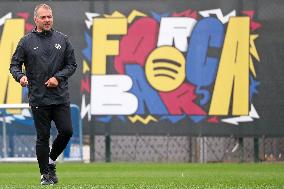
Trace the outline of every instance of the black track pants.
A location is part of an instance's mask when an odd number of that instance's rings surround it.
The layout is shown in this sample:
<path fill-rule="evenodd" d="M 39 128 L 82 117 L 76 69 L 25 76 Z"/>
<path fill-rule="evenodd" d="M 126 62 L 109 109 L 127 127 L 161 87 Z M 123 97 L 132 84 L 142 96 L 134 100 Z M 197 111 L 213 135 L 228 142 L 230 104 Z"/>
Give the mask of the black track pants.
<path fill-rule="evenodd" d="M 64 104 L 44 106 L 31 106 L 35 126 L 37 134 L 36 147 L 36 153 L 39 166 L 41 174 L 48 174 L 48 167 L 49 157 L 55 161 L 59 155 L 63 152 L 69 141 L 72 136 L 73 132 L 71 120 L 70 106 L 68 102 L 68 104 Z M 53 142 L 51 151 L 50 152 L 49 144 L 51 124 L 51 120 L 55 123 L 58 133 L 54 141 Z"/>

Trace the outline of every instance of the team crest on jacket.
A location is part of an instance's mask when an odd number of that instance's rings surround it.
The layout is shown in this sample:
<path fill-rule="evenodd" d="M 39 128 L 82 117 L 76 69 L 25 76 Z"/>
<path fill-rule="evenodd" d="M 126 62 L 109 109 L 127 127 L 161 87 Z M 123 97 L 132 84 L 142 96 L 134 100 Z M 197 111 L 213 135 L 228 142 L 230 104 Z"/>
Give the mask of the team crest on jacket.
<path fill-rule="evenodd" d="M 57 50 L 61 49 L 61 45 L 59 44 L 55 44 L 55 48 L 59 49 Z"/>

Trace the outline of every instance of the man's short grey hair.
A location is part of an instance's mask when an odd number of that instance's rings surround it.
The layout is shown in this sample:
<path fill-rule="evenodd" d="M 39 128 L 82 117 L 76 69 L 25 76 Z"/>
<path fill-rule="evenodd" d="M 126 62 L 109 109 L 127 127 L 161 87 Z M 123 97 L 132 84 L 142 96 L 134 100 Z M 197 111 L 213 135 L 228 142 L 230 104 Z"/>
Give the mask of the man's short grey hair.
<path fill-rule="evenodd" d="M 38 9 L 42 7 L 48 9 L 52 11 L 51 7 L 49 5 L 45 4 L 40 4 L 36 5 L 36 6 L 34 10 L 34 17 L 37 17 L 37 13 Z"/>

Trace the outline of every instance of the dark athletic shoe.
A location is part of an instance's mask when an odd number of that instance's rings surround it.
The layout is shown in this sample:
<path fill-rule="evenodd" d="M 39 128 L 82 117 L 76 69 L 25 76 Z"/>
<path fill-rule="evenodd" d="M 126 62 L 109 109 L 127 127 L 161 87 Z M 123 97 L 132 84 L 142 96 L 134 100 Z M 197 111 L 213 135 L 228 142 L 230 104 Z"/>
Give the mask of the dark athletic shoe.
<path fill-rule="evenodd" d="M 49 171 L 50 180 L 52 180 L 54 184 L 58 183 L 58 178 L 56 174 L 56 165 L 54 164 L 50 164 L 48 165 Z"/>
<path fill-rule="evenodd" d="M 40 184 L 43 185 L 53 185 L 54 183 L 50 178 L 49 174 L 45 174 L 41 175 L 41 177 Z"/>

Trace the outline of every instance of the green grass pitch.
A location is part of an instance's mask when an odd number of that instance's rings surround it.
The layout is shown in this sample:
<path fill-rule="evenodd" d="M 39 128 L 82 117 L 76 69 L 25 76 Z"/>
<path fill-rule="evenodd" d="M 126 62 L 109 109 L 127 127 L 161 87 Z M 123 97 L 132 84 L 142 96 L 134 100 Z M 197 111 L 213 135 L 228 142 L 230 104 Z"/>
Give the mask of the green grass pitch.
<path fill-rule="evenodd" d="M 267 188 L 279 189 L 284 188 L 284 163 L 259 163 L 257 164 L 239 163 L 234 164 L 226 163 L 195 164 L 193 163 L 129 163 L 57 163 L 57 173 L 60 179 L 58 184 L 53 186 L 40 186 L 39 179 L 38 167 L 36 163 L 0 163 L 0 189 L 21 188 L 25 189 L 32 188 L 55 188 L 78 189 L 85 189 L 89 188 L 96 189 L 269 189 Z"/>

